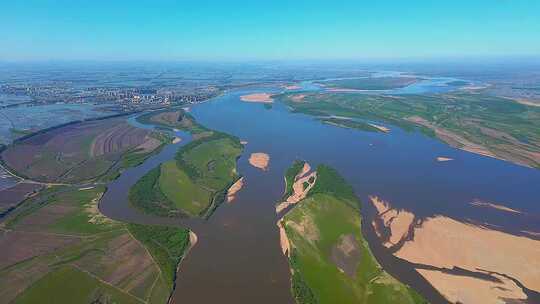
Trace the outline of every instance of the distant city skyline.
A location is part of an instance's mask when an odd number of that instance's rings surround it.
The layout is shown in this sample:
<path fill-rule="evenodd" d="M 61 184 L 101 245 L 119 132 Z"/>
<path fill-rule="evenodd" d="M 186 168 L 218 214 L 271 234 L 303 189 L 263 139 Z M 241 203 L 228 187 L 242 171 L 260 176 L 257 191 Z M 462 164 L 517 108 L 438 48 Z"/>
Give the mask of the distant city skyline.
<path fill-rule="evenodd" d="M 540 56 L 540 1 L 517 0 L 513 1 L 380 1 L 376 3 L 372 1 L 273 1 L 266 3 L 255 1 L 101 1 L 48 1 L 30 0 L 4 2 L 0 14 L 0 61 L 69 60 L 336 60 L 448 58 L 512 56 Z"/>

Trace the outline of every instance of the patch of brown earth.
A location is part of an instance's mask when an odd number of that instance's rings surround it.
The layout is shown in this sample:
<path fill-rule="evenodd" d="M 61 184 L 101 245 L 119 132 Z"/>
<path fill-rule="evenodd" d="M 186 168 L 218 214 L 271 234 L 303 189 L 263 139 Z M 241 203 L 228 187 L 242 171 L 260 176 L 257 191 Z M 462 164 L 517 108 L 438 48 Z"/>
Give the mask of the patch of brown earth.
<path fill-rule="evenodd" d="M 249 163 L 253 166 L 260 169 L 265 170 L 267 170 L 269 165 L 270 157 L 268 154 L 260 152 L 256 153 L 252 153 L 249 159 Z"/>
<path fill-rule="evenodd" d="M 242 177 L 236 181 L 228 190 L 227 195 L 227 202 L 229 203 L 233 201 L 236 197 L 237 192 L 241 190 L 244 184 L 244 177 Z"/>
<path fill-rule="evenodd" d="M 355 238 L 353 234 L 348 234 L 341 236 L 338 242 L 332 249 L 331 255 L 331 259 L 338 268 L 341 271 L 350 277 L 354 278 L 356 275 L 356 270 L 358 266 L 361 256 L 361 252 L 358 243 Z"/>
<path fill-rule="evenodd" d="M 20 202 L 24 200 L 28 195 L 30 195 L 42 187 L 43 186 L 38 184 L 22 183 L 18 183 L 18 184 L 10 188 L 0 191 L 0 214 L 11 208 L 15 206 Z"/>
<path fill-rule="evenodd" d="M 244 95 L 240 97 L 241 101 L 247 102 L 266 103 L 272 103 L 273 101 L 272 94 L 266 93 L 256 93 L 254 94 Z"/>
<path fill-rule="evenodd" d="M 55 250 L 80 241 L 81 239 L 77 237 L 51 234 L 14 231 L 5 231 L 0 237 L 0 259 L 0 269 L 5 267 L 28 259 L 32 257 L 44 255 L 53 252 Z"/>
<path fill-rule="evenodd" d="M 145 138 L 143 143 L 136 147 L 136 149 L 140 149 L 142 150 L 138 153 L 148 153 L 153 151 L 161 145 L 161 141 L 160 141 L 157 139 L 148 135 Z"/>

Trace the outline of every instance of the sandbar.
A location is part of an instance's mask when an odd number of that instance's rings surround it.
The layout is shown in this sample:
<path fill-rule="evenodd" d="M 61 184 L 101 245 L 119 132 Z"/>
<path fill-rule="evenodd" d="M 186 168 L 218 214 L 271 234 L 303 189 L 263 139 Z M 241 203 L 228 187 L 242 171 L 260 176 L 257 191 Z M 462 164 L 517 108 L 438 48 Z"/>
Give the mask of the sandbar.
<path fill-rule="evenodd" d="M 390 132 L 390 129 L 386 127 L 379 125 L 371 123 L 367 123 L 371 126 L 381 131 L 386 133 Z"/>
<path fill-rule="evenodd" d="M 301 87 L 297 85 L 286 85 L 283 87 L 287 90 L 296 90 L 301 89 Z"/>
<path fill-rule="evenodd" d="M 515 279 L 529 289 L 540 292 L 540 240 L 490 229 L 487 227 L 459 221 L 448 217 L 439 215 L 418 220 L 414 215 L 412 221 L 405 216 L 399 225 L 395 223 L 404 211 L 395 212 L 389 204 L 376 197 L 371 197 L 372 202 L 377 210 L 379 219 L 378 223 L 382 222 L 385 228 L 391 230 L 391 236 L 388 241 L 383 233 L 377 232 L 376 221 L 372 222 L 380 239 L 386 245 L 391 245 L 395 256 L 418 265 L 417 270 L 438 290 L 446 297 L 453 302 L 460 300 L 463 304 L 472 303 L 502 303 L 500 297 L 506 297 L 510 299 L 523 299 L 524 294 L 522 289 L 509 278 Z M 491 276 L 492 280 L 482 280 L 465 274 L 443 273 L 439 270 L 453 269 L 457 267 L 476 273 Z M 476 288 L 463 288 L 463 286 L 476 286 Z M 389 218 L 388 214 L 397 215 Z M 508 289 L 502 291 L 500 287 Z M 394 235 L 400 236 L 392 239 Z M 411 222 L 408 226 L 404 223 Z M 432 269 L 428 272 L 425 268 Z M 394 242 L 399 239 L 398 243 Z"/>
<path fill-rule="evenodd" d="M 179 137 L 175 137 L 172 142 L 174 144 L 181 142 L 181 138 Z"/>
<path fill-rule="evenodd" d="M 240 97 L 241 100 L 245 102 L 249 102 L 266 103 L 272 103 L 273 101 L 272 94 L 266 93 L 256 93 L 254 94 L 244 95 Z"/>
<path fill-rule="evenodd" d="M 439 162 L 445 162 L 454 160 L 452 158 L 444 157 L 438 157 L 435 159 Z"/>
<path fill-rule="evenodd" d="M 270 157 L 268 154 L 260 152 L 256 153 L 252 153 L 249 159 L 249 163 L 253 166 L 260 169 L 265 170 L 267 170 L 269 165 Z"/>
<path fill-rule="evenodd" d="M 227 195 L 227 202 L 229 203 L 233 201 L 236 197 L 237 192 L 241 190 L 244 184 L 244 178 L 242 177 L 236 181 L 228 190 Z"/>
<path fill-rule="evenodd" d="M 276 207 L 276 212 L 278 214 L 290 206 L 297 203 L 306 197 L 308 193 L 315 184 L 317 177 L 317 173 L 318 172 L 314 171 L 308 174 L 311 169 L 310 165 L 306 162 L 301 172 L 296 175 L 294 184 L 293 185 L 293 193 L 283 202 L 279 203 Z M 304 183 L 309 184 L 304 189 Z"/>
<path fill-rule="evenodd" d="M 498 204 L 482 201 L 477 199 L 472 202 L 471 205 L 478 207 L 484 207 L 496 209 L 502 211 L 519 214 L 523 213 L 521 211 L 517 210 Z"/>

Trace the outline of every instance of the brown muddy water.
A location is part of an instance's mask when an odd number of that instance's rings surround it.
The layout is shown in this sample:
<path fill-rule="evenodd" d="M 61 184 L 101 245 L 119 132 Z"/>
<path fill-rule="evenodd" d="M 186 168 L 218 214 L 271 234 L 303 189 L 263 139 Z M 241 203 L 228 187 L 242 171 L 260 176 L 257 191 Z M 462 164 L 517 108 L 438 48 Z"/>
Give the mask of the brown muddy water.
<path fill-rule="evenodd" d="M 509 232 L 529 231 L 540 232 L 540 221 L 535 217 L 514 216 L 472 207 L 470 203 L 476 199 L 494 202 L 532 214 L 540 214 L 540 187 L 540 171 L 454 149 L 442 143 L 417 133 L 408 133 L 396 127 L 377 122 L 393 130 L 388 134 L 363 132 L 326 125 L 306 115 L 291 113 L 283 104 L 275 103 L 270 110 L 259 104 L 241 102 L 238 97 L 258 90 L 231 92 L 206 103 L 193 107 L 191 112 L 199 122 L 211 128 L 232 134 L 249 143 L 238 163 L 239 172 L 245 177 L 245 185 L 231 204 L 223 203 L 209 220 L 163 218 L 141 214 L 128 206 L 127 195 L 130 187 L 148 171 L 163 162 L 172 159 L 178 148 L 188 142 L 190 136 L 183 134 L 179 135 L 185 140 L 178 144 L 170 145 L 138 167 L 127 170 L 117 180 L 110 183 L 100 205 L 101 211 L 107 216 L 124 221 L 151 224 L 188 226 L 198 235 L 198 242 L 180 266 L 172 303 L 294 303 L 290 293 L 289 271 L 286 259 L 281 253 L 274 204 L 280 199 L 284 187 L 283 174 L 295 159 L 305 159 L 313 165 L 324 163 L 337 169 L 353 187 L 362 202 L 364 223 L 368 223 L 373 210 L 368 203 L 367 195 L 376 195 L 391 202 L 394 207 L 411 211 L 419 218 L 439 214 L 458 219 L 490 224 Z M 417 290 L 433 303 L 447 303 L 408 263 L 395 258 L 380 245 L 370 225 L 363 224 L 363 232 L 378 260 L 388 272 Z M 265 152 L 271 156 L 269 171 L 262 171 L 248 165 L 247 159 L 252 152 Z M 439 156 L 451 157 L 454 161 L 442 163 L 435 160 Z"/>

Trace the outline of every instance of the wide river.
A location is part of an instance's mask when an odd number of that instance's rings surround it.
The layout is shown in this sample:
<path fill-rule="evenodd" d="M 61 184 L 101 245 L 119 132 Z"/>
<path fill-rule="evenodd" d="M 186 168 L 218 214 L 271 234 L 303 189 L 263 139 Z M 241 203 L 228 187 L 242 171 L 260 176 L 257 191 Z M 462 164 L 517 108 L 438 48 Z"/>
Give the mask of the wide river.
<path fill-rule="evenodd" d="M 245 177 L 245 185 L 234 202 L 222 204 L 209 220 L 160 218 L 141 214 L 128 205 L 127 194 L 130 187 L 148 171 L 163 162 L 172 159 L 179 147 L 189 141 L 189 134 L 178 133 L 184 139 L 180 144 L 169 145 L 142 165 L 125 171 L 117 180 L 110 183 L 99 207 L 105 215 L 120 220 L 149 224 L 184 225 L 191 228 L 198 236 L 198 242 L 180 266 L 172 303 L 294 303 L 290 293 L 289 271 L 286 259 L 281 253 L 274 205 L 281 197 L 284 187 L 283 174 L 295 159 L 303 159 L 314 165 L 325 163 L 337 169 L 353 186 L 363 205 L 363 215 L 367 224 L 374 211 L 368 202 L 368 195 L 376 195 L 391 202 L 393 206 L 411 211 L 421 218 L 440 214 L 460 220 L 466 220 L 497 226 L 510 232 L 523 231 L 540 232 L 540 222 L 531 217 L 514 217 L 469 205 L 476 199 L 499 204 L 534 214 L 540 214 L 540 171 L 454 149 L 445 144 L 417 133 L 406 132 L 394 126 L 382 124 L 392 129 L 390 133 L 373 133 L 341 128 L 323 124 L 309 116 L 292 113 L 282 104 L 276 102 L 270 110 L 260 104 L 240 102 L 239 96 L 262 91 L 254 89 L 230 92 L 211 101 L 192 107 L 191 112 L 198 121 L 207 127 L 233 134 L 248 142 L 242 157 L 238 161 L 239 172 Z M 382 248 L 375 237 L 370 225 L 364 224 L 364 234 L 379 261 L 387 271 L 419 291 L 434 303 L 446 303 L 409 265 L 400 262 Z M 263 171 L 250 166 L 246 160 L 252 152 L 265 152 L 271 156 L 269 171 Z M 451 157 L 454 161 L 436 162 L 438 156 Z"/>

